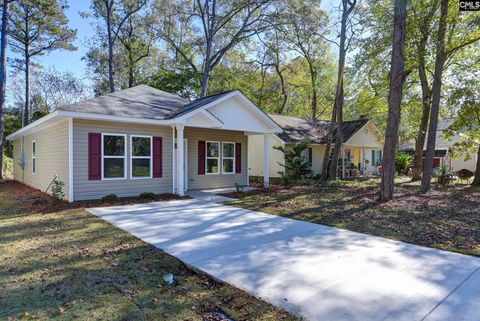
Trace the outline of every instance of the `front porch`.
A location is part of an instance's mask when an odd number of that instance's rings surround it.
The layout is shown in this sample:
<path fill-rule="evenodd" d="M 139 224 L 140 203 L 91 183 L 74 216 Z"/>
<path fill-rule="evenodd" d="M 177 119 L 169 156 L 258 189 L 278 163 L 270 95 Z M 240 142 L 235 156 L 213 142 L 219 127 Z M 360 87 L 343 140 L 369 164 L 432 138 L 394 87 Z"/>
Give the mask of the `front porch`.
<path fill-rule="evenodd" d="M 337 176 L 343 179 L 347 178 L 370 177 L 380 176 L 380 169 L 383 158 L 383 151 L 377 147 L 361 146 L 343 145 L 340 153 Z"/>

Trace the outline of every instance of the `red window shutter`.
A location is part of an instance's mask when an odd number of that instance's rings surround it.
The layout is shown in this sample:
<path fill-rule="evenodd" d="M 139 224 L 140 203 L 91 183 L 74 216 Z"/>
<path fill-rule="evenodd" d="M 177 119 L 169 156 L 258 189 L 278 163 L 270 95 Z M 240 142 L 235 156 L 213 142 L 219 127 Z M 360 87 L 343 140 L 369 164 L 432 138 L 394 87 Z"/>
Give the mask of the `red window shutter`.
<path fill-rule="evenodd" d="M 156 178 L 162 177 L 163 173 L 163 142 L 162 137 L 153 137 L 153 177 Z"/>
<path fill-rule="evenodd" d="M 206 149 L 206 145 L 205 141 L 198 141 L 198 175 L 205 175 L 205 164 L 206 154 L 205 156 Z"/>
<path fill-rule="evenodd" d="M 89 180 L 101 180 L 101 133 L 88 133 L 88 148 L 89 170 Z"/>
<path fill-rule="evenodd" d="M 241 159 L 241 143 L 236 143 L 235 146 L 235 172 L 237 173 L 241 173 L 241 166 L 242 168 Z"/>

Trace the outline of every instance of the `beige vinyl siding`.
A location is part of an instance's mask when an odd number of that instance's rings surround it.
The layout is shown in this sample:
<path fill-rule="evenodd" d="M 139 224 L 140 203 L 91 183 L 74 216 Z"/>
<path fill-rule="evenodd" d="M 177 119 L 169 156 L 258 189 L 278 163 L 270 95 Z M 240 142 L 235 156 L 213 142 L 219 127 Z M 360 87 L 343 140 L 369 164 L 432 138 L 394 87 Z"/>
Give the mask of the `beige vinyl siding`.
<path fill-rule="evenodd" d="M 18 138 L 13 142 L 14 148 L 14 160 L 15 164 L 14 173 L 14 179 L 44 192 L 57 173 L 60 180 L 65 184 L 63 190 L 65 194 L 65 199 L 68 199 L 69 183 L 69 173 L 68 168 L 69 164 L 68 153 L 68 120 L 63 120 L 32 134 L 24 137 L 25 168 L 22 170 L 18 163 L 21 153 L 22 138 Z M 32 141 L 36 141 L 36 173 L 32 174 Z M 47 192 L 51 194 L 50 188 Z"/>
<path fill-rule="evenodd" d="M 74 119 L 74 148 L 73 152 L 74 164 L 74 201 L 78 200 L 97 199 L 112 193 L 120 197 L 137 196 L 141 193 L 145 192 L 162 193 L 172 193 L 172 128 L 167 126 L 155 126 L 147 125 Z M 126 179 L 110 180 L 88 180 L 88 133 L 108 133 L 127 134 L 126 163 Z M 163 137 L 163 178 L 134 179 L 130 179 L 130 135 L 138 135 Z"/>
<path fill-rule="evenodd" d="M 236 183 L 243 185 L 248 185 L 247 178 L 247 163 L 248 143 L 247 136 L 243 133 L 245 132 L 197 128 L 186 127 L 184 134 L 184 138 L 188 140 L 188 189 L 200 189 L 213 188 L 232 187 Z M 198 175 L 198 141 L 213 141 L 241 143 L 241 174 L 225 174 L 203 175 Z"/>
<path fill-rule="evenodd" d="M 249 176 L 263 176 L 264 142 L 264 135 L 251 135 L 247 137 L 249 145 L 248 148 L 249 153 L 248 157 L 249 161 Z M 279 171 L 283 171 L 283 167 L 278 164 L 280 163 L 284 163 L 283 153 L 273 147 L 278 146 L 284 146 L 284 144 L 277 136 L 272 134 L 270 137 L 270 164 L 269 169 L 270 177 L 281 177 L 278 173 Z"/>

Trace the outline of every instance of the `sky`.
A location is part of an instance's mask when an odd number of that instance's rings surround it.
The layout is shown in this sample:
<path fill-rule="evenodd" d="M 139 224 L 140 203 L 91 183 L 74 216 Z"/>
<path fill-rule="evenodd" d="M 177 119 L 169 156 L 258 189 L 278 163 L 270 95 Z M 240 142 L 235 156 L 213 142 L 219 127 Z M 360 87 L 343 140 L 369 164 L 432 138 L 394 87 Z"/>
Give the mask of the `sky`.
<path fill-rule="evenodd" d="M 68 3 L 69 7 L 66 13 L 67 17 L 69 20 L 69 27 L 73 29 L 77 29 L 77 38 L 74 42 L 74 44 L 78 49 L 75 51 L 70 51 L 56 50 L 42 56 L 36 58 L 36 60 L 47 69 L 51 66 L 55 67 L 58 71 L 66 71 L 73 72 L 77 77 L 89 81 L 86 77 L 86 63 L 82 59 L 88 51 L 86 44 L 88 38 L 94 37 L 94 29 L 92 25 L 93 18 L 85 19 L 80 16 L 80 12 L 90 12 L 90 0 L 70 0 Z M 328 11 L 339 1 L 337 0 L 324 0 L 321 4 L 322 8 Z M 15 54 L 10 52 L 9 51 L 8 56 L 13 58 Z"/>

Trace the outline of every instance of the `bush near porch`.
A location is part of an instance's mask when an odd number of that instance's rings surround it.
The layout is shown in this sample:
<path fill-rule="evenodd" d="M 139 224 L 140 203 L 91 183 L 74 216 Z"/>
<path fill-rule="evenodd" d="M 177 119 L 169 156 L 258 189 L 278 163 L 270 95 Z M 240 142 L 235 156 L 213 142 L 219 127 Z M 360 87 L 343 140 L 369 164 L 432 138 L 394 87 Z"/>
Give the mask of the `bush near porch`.
<path fill-rule="evenodd" d="M 293 316 L 227 284 L 217 282 L 208 276 L 193 270 L 177 259 L 96 217 L 80 208 L 91 203 L 61 203 L 50 206 L 51 198 L 41 192 L 12 181 L 0 182 L 0 320 L 214 320 L 205 316 L 218 309 L 224 311 L 236 320 L 299 320 Z M 167 273 L 173 273 L 178 283 L 173 287 L 165 284 L 162 279 Z M 119 199 L 119 203 L 132 201 Z"/>
<path fill-rule="evenodd" d="M 406 178 L 397 180 L 395 190 L 395 199 L 387 203 L 377 203 L 379 178 L 366 181 L 335 181 L 324 185 L 292 186 L 285 188 L 281 186 L 273 186 L 266 190 L 257 190 L 241 193 L 233 193 L 225 195 L 240 198 L 225 204 L 296 219 L 384 237 L 430 247 L 472 255 L 480 256 L 480 189 L 465 185 L 435 186 L 435 190 L 427 194 L 420 194 L 419 183 L 411 183 Z"/>

